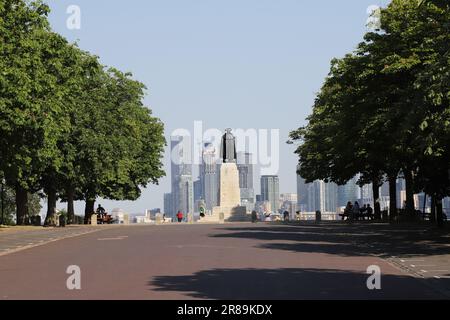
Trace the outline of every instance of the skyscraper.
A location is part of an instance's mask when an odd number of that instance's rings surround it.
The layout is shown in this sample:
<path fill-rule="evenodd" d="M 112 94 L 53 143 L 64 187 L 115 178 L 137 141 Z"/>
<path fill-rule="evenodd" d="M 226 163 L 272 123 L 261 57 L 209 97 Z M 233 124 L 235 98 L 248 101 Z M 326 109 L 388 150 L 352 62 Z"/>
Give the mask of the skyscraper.
<path fill-rule="evenodd" d="M 397 197 L 397 208 L 403 208 L 404 206 L 404 202 L 406 199 L 406 184 L 404 179 L 402 178 L 398 178 L 400 179 L 397 179 L 396 189 Z"/>
<path fill-rule="evenodd" d="M 344 207 L 349 201 L 353 203 L 361 198 L 361 192 L 360 187 L 356 184 L 359 179 L 359 175 L 358 175 L 353 178 L 347 182 L 347 184 L 338 187 L 338 206 L 340 207 Z"/>
<path fill-rule="evenodd" d="M 206 209 L 207 211 L 211 211 L 215 207 L 219 205 L 219 172 L 217 162 L 217 151 L 213 144 L 208 142 L 204 144 L 202 159 L 202 164 L 200 167 L 200 179 L 202 186 L 202 195 L 205 201 Z"/>
<path fill-rule="evenodd" d="M 291 219 L 292 218 L 296 215 L 295 214 L 298 209 L 298 198 L 297 193 L 287 193 L 285 194 L 281 194 L 280 197 L 281 211 L 283 212 L 287 211 L 290 215 Z"/>
<path fill-rule="evenodd" d="M 271 203 L 271 211 L 274 213 L 278 213 L 279 207 L 279 177 L 274 175 L 267 175 L 265 176 L 261 176 L 261 193 L 262 199 L 263 201 L 267 201 Z"/>
<path fill-rule="evenodd" d="M 323 192 L 324 192 L 323 196 L 324 200 L 325 198 L 324 205 L 321 209 L 322 212 L 330 212 L 334 213 L 337 212 L 338 204 L 338 187 L 336 183 L 331 182 L 327 183 L 323 182 Z"/>
<path fill-rule="evenodd" d="M 194 214 L 194 203 L 193 184 L 192 175 L 182 175 L 179 179 L 178 186 L 179 190 L 178 207 L 176 210 L 180 210 L 187 215 L 189 213 Z"/>
<path fill-rule="evenodd" d="M 323 212 L 336 212 L 338 207 L 338 187 L 334 182 L 327 183 L 321 180 L 317 180 L 312 183 L 306 185 L 307 193 L 307 203 L 305 211 L 310 212 L 320 211 Z"/>
<path fill-rule="evenodd" d="M 192 163 L 191 144 L 190 137 L 174 136 L 171 139 L 171 176 L 172 198 L 172 216 L 174 216 L 179 209 L 185 214 L 194 213 L 193 181 L 192 176 Z"/>
<path fill-rule="evenodd" d="M 174 215 L 173 202 L 172 193 L 168 193 L 164 194 L 164 213 L 168 216 L 172 216 Z"/>
<path fill-rule="evenodd" d="M 204 198 L 203 194 L 203 188 L 202 181 L 200 180 L 196 180 L 193 182 L 194 198 L 194 202 L 201 200 Z"/>
<path fill-rule="evenodd" d="M 307 185 L 304 178 L 302 178 L 298 173 L 297 175 L 297 209 L 303 212 L 309 211 L 308 204 L 308 183 Z M 300 170 L 300 166 L 298 166 L 296 170 Z"/>
<path fill-rule="evenodd" d="M 239 183 L 240 187 L 241 203 L 243 206 L 247 206 L 247 210 L 252 210 L 255 202 L 255 197 L 253 183 L 253 176 L 254 166 L 252 162 L 252 156 L 250 153 L 242 152 L 238 152 L 237 157 L 237 164 L 239 175 Z"/>

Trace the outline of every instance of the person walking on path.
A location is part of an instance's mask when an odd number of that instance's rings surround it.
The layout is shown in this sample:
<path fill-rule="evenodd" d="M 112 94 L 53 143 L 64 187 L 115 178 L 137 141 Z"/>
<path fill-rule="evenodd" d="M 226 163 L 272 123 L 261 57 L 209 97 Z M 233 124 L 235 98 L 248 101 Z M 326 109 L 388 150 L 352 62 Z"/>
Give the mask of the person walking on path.
<path fill-rule="evenodd" d="M 257 221 L 257 213 L 254 209 L 251 214 L 252 223 L 256 223 Z"/>
<path fill-rule="evenodd" d="M 177 216 L 178 222 L 181 223 L 183 219 L 183 212 L 182 214 L 181 210 L 179 210 L 176 216 Z"/>

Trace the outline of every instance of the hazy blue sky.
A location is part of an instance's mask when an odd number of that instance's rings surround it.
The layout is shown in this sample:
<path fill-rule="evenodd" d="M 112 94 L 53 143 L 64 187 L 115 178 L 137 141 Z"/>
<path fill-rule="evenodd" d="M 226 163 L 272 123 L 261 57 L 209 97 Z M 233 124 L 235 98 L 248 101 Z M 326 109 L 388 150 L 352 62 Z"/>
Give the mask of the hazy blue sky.
<path fill-rule="evenodd" d="M 103 63 L 133 73 L 135 78 L 145 83 L 149 89 L 146 103 L 165 124 L 167 140 L 174 129 L 180 128 L 193 129 L 194 120 L 202 120 L 206 128 L 281 129 L 280 168 L 280 192 L 296 192 L 296 157 L 293 153 L 294 147 L 285 144 L 289 131 L 302 125 L 310 112 L 314 97 L 329 69 L 330 60 L 353 50 L 366 31 L 367 9 L 369 5 L 385 5 L 388 0 L 309 0 L 163 0 L 48 0 L 52 10 L 50 18 L 53 29 L 73 41 L 77 40 L 81 48 L 100 56 Z M 163 207 L 163 193 L 170 191 L 170 176 L 161 180 L 160 186 L 147 188 L 138 202 L 123 202 L 101 201 L 108 211 L 119 206 L 131 213 L 142 212 L 147 208 Z M 66 26 L 67 15 L 66 10 L 69 5 L 78 5 L 81 10 L 81 30 L 69 30 Z M 167 152 L 165 162 L 169 175 L 169 157 Z M 82 212 L 82 205 L 77 203 L 77 212 Z"/>

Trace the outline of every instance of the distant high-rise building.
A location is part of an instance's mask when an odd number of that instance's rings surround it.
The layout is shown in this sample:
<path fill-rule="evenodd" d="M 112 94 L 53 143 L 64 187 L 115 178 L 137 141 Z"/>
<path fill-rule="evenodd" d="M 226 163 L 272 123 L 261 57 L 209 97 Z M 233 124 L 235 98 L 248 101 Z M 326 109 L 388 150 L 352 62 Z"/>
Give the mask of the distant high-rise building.
<path fill-rule="evenodd" d="M 289 214 L 291 219 L 295 217 L 296 210 L 297 212 L 298 210 L 298 197 L 296 193 L 286 193 L 280 195 L 281 212 L 285 212 L 286 210 Z"/>
<path fill-rule="evenodd" d="M 372 204 L 370 205 L 374 206 L 373 191 L 373 184 L 371 183 L 369 184 L 367 184 L 360 188 L 361 192 L 361 196 L 360 201 L 361 199 L 361 204 L 359 205 L 368 204 Z"/>
<path fill-rule="evenodd" d="M 382 185 L 380 189 L 380 196 L 383 197 L 389 197 L 390 193 L 389 192 L 389 182 L 387 181 L 385 181 Z"/>
<path fill-rule="evenodd" d="M 399 178 L 398 177 L 396 186 L 397 200 L 397 208 L 403 208 L 405 204 L 404 203 L 406 200 L 406 183 L 404 178 Z"/>
<path fill-rule="evenodd" d="M 194 214 L 194 203 L 193 186 L 192 175 L 182 175 L 178 181 L 178 185 L 179 195 L 178 202 L 176 207 L 176 211 L 180 210 L 186 214 L 190 213 Z"/>
<path fill-rule="evenodd" d="M 178 177 L 182 175 L 192 175 L 192 158 L 191 145 L 190 138 L 182 136 L 171 136 L 171 169 L 172 181 Z"/>
<path fill-rule="evenodd" d="M 185 214 L 194 213 L 194 203 L 192 171 L 192 154 L 190 137 L 174 136 L 171 139 L 171 175 L 172 197 L 172 217 L 180 210 Z"/>
<path fill-rule="evenodd" d="M 217 161 L 218 157 L 216 149 L 212 143 L 205 143 L 204 145 L 202 159 L 202 164 L 200 167 L 200 179 L 202 187 L 202 196 L 205 201 L 206 209 L 208 211 L 212 211 L 213 208 L 219 205 L 219 173 Z"/>
<path fill-rule="evenodd" d="M 240 188 L 253 189 L 253 171 L 252 154 L 245 152 L 238 152 L 237 155 L 237 165 L 239 173 L 239 182 Z"/>
<path fill-rule="evenodd" d="M 333 183 L 332 182 L 328 183 L 323 182 L 324 186 L 324 196 L 325 200 L 324 202 L 324 206 L 322 209 L 323 212 L 337 212 L 338 204 L 338 188 L 337 184 Z"/>
<path fill-rule="evenodd" d="M 201 180 L 197 180 L 193 182 L 194 196 L 194 202 L 196 202 L 203 199 L 203 189 L 202 182 Z"/>
<path fill-rule="evenodd" d="M 272 212 L 277 213 L 280 207 L 279 204 L 279 177 L 274 175 L 267 175 L 261 177 L 261 190 L 262 200 L 270 202 Z"/>
<path fill-rule="evenodd" d="M 297 209 L 303 212 L 309 211 L 308 204 L 308 183 L 307 185 L 304 178 L 302 178 L 298 173 L 297 175 Z M 300 170 L 300 166 L 298 166 L 296 170 Z"/>
<path fill-rule="evenodd" d="M 285 194 L 280 194 L 280 202 L 290 201 L 293 202 L 297 202 L 298 198 L 297 194 L 295 193 L 283 193 Z"/>
<path fill-rule="evenodd" d="M 169 218 L 169 216 L 173 216 L 175 213 L 174 214 L 173 204 L 173 200 L 172 193 L 167 193 L 165 194 L 164 195 L 164 212 Z"/>
<path fill-rule="evenodd" d="M 253 178 L 254 166 L 252 162 L 252 154 L 244 152 L 239 152 L 237 155 L 237 164 L 239 175 L 239 183 L 240 187 L 241 203 L 243 206 L 247 206 L 247 210 L 251 210 L 254 205 L 255 201 L 255 197 L 253 185 Z"/>
<path fill-rule="evenodd" d="M 450 218 L 450 197 L 448 197 L 443 200 L 443 207 L 444 211 L 447 213 L 449 220 Z"/>
<path fill-rule="evenodd" d="M 160 208 L 153 208 L 155 209 L 150 209 L 145 211 L 145 216 L 144 216 L 146 220 L 144 222 L 151 220 L 155 220 L 157 215 L 162 213 Z"/>
<path fill-rule="evenodd" d="M 326 183 L 321 180 L 317 180 L 312 183 L 308 185 L 308 199 L 307 212 L 314 212 L 319 210 L 322 212 L 336 212 L 338 207 L 338 186 L 334 183 Z"/>
<path fill-rule="evenodd" d="M 361 191 L 359 185 L 357 185 L 357 181 L 359 180 L 359 175 L 358 175 L 353 178 L 347 182 L 347 184 L 338 187 L 338 200 L 337 202 L 339 207 L 345 207 L 348 202 L 350 202 L 354 203 L 355 201 L 359 201 L 361 198 Z"/>

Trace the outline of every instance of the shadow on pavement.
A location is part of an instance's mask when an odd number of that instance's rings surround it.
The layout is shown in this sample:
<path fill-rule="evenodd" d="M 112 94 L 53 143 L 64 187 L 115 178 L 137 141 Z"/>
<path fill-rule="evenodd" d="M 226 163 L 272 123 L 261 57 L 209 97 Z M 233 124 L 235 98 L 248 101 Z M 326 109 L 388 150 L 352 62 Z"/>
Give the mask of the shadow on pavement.
<path fill-rule="evenodd" d="M 149 283 L 152 291 L 175 292 L 183 294 L 191 298 L 208 299 L 253 300 L 268 300 L 331 299 L 335 300 L 356 299 L 445 299 L 445 297 L 430 288 L 416 279 L 408 276 L 396 276 L 390 275 L 382 276 L 381 284 L 382 290 L 368 290 L 366 283 L 369 275 L 349 271 L 314 269 L 279 269 L 275 270 L 263 269 L 213 269 L 199 272 L 192 275 L 174 276 L 161 276 L 153 278 Z"/>
<path fill-rule="evenodd" d="M 259 248 L 286 250 L 296 252 L 308 252 L 325 253 L 344 256 L 364 256 L 368 255 L 391 256 L 400 255 L 404 256 L 439 255 L 450 254 L 450 236 L 448 230 L 438 231 L 422 226 L 394 226 L 382 224 L 362 224 L 346 225 L 337 223 L 320 225 L 311 224 L 299 225 L 257 225 L 249 227 L 233 227 L 221 228 L 223 233 L 211 235 L 215 238 L 235 238 L 260 240 L 265 242 Z"/>

